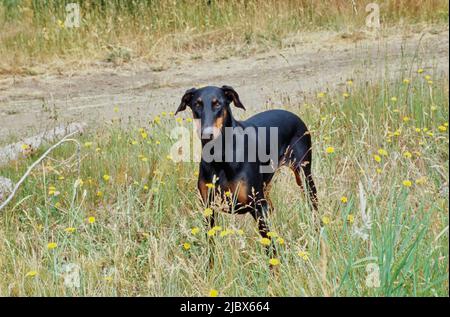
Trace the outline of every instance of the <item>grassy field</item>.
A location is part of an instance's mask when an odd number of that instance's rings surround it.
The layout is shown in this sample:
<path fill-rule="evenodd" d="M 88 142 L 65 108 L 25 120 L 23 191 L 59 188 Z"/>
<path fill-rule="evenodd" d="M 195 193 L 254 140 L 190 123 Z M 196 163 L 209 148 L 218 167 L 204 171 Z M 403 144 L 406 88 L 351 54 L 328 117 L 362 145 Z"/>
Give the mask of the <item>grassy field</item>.
<path fill-rule="evenodd" d="M 203 212 L 196 189 L 197 163 L 174 163 L 168 155 L 173 140 L 169 137 L 171 129 L 179 125 L 192 126 L 188 119 L 175 118 L 168 112 L 148 119 L 148 125 L 138 128 L 132 123 L 115 120 L 107 126 L 81 136 L 81 176 L 77 177 L 77 163 L 74 144 L 63 145 L 32 173 L 9 206 L 0 214 L 0 295 L 53 296 L 59 295 L 104 296 L 210 296 L 448 296 L 449 239 L 448 234 L 448 173 L 449 169 L 448 100 L 448 78 L 416 68 L 393 81 L 378 80 L 374 85 L 358 80 L 348 81 L 336 92 L 316 92 L 305 104 L 286 104 L 286 108 L 300 115 L 312 130 L 314 158 L 313 167 L 320 202 L 319 215 L 324 227 L 315 228 L 312 214 L 289 169 L 281 169 L 275 179 L 270 196 L 275 209 L 269 218 L 279 262 L 273 272 L 269 273 L 269 262 L 252 217 L 221 214 L 214 232 L 215 248 L 207 243 Z M 16 181 L 44 149 L 4 167 L 1 174 Z M 211 251 L 215 259 L 214 267 L 209 268 L 208 261 Z"/>
<path fill-rule="evenodd" d="M 81 28 L 68 29 L 63 25 L 66 17 L 65 5 L 73 1 L 0 0 L 0 74 L 35 74 L 37 65 L 44 63 L 47 70 L 57 68 L 62 72 L 66 66 L 78 69 L 80 64 L 105 61 L 124 63 L 134 60 L 141 60 L 161 66 L 162 62 L 173 63 L 179 55 L 191 54 L 192 58 L 197 58 L 208 51 L 215 55 L 248 54 L 256 50 L 287 45 L 283 40 L 289 35 L 308 30 L 333 30 L 346 32 L 359 31 L 364 28 L 366 15 L 365 7 L 371 0 L 359 1 L 344 0 L 324 1 L 296 0 L 244 1 L 197 1 L 193 0 L 173 1 L 74 1 L 81 4 Z M 422 29 L 424 23 L 448 23 L 448 0 L 384 0 L 379 2 L 382 27 L 387 28 L 391 26 Z M 223 51 L 230 45 L 237 46 L 234 50 Z"/>

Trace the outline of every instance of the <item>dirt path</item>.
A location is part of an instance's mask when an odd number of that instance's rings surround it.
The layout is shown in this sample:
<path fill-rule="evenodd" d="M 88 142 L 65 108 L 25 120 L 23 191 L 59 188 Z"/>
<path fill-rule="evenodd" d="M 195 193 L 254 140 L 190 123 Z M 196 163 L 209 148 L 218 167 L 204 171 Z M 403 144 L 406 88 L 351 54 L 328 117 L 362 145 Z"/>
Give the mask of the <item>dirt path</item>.
<path fill-rule="evenodd" d="M 304 34 L 291 39 L 292 45 L 287 49 L 262 53 L 251 57 L 234 57 L 224 60 L 187 60 L 179 65 L 174 65 L 163 71 L 152 71 L 149 67 L 129 65 L 125 67 L 96 69 L 61 75 L 42 75 L 16 78 L 6 77 L 0 78 L 0 143 L 13 138 L 28 136 L 66 122 L 85 122 L 90 126 L 97 125 L 105 120 L 118 116 L 142 119 L 163 111 L 174 111 L 184 91 L 192 86 L 207 85 L 231 85 L 237 90 L 250 112 L 262 109 L 265 105 L 278 106 L 288 97 L 291 101 L 301 100 L 307 92 L 335 87 L 344 83 L 346 79 L 355 78 L 366 80 L 374 80 L 383 74 L 397 76 L 413 61 L 426 68 L 434 68 L 448 76 L 449 50 L 448 29 L 437 32 L 412 33 L 407 36 L 393 35 L 381 38 L 366 35 L 363 39 L 342 38 L 339 34 L 327 32 Z M 116 105 L 120 108 L 119 113 L 112 111 Z"/>

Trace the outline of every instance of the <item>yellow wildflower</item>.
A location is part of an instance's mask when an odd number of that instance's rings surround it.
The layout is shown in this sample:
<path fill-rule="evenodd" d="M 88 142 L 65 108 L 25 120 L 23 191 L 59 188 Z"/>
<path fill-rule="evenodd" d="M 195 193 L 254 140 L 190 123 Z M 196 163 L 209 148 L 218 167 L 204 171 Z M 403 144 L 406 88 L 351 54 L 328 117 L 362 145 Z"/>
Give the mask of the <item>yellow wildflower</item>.
<path fill-rule="evenodd" d="M 94 216 L 90 216 L 89 218 L 88 216 L 88 223 L 93 224 L 95 223 L 96 219 Z"/>
<path fill-rule="evenodd" d="M 57 243 L 55 242 L 51 242 L 47 244 L 47 249 L 51 250 L 56 248 L 57 247 Z"/>
<path fill-rule="evenodd" d="M 183 247 L 185 250 L 189 250 L 191 248 L 191 244 L 187 242 L 186 241 L 183 245 Z"/>
<path fill-rule="evenodd" d="M 305 262 L 306 261 L 309 259 L 309 252 L 305 251 L 299 251 L 298 254 L 298 256 L 302 258 Z"/>
<path fill-rule="evenodd" d="M 323 216 L 322 218 L 322 222 L 324 225 L 328 225 L 331 221 L 329 217 L 327 216 Z"/>
<path fill-rule="evenodd" d="M 261 238 L 260 241 L 260 243 L 266 246 L 270 245 L 271 244 L 271 240 L 267 238 Z"/>
<path fill-rule="evenodd" d="M 380 156 L 375 154 L 373 157 L 375 161 L 379 163 L 380 161 L 381 163 L 381 157 Z"/>
<path fill-rule="evenodd" d="M 409 180 L 405 180 L 401 183 L 406 187 L 411 187 L 412 186 L 412 182 Z"/>
<path fill-rule="evenodd" d="M 207 217 L 212 215 L 213 214 L 213 210 L 212 209 L 208 207 L 208 208 L 205 209 L 203 213 L 204 216 Z"/>
<path fill-rule="evenodd" d="M 341 200 L 341 202 L 345 204 L 346 203 L 348 202 L 348 198 L 346 196 L 342 196 L 340 200 Z"/>
<path fill-rule="evenodd" d="M 74 233 L 76 230 L 76 228 L 72 227 L 68 227 L 64 229 L 65 232 L 70 233 Z"/>
<path fill-rule="evenodd" d="M 378 150 L 378 154 L 379 154 L 383 156 L 387 156 L 388 154 L 388 152 L 384 149 L 380 149 Z"/>
<path fill-rule="evenodd" d="M 280 260 L 276 258 L 272 258 L 269 260 L 269 264 L 273 266 L 276 266 L 280 264 Z"/>
<path fill-rule="evenodd" d="M 330 154 L 335 152 L 335 151 L 334 147 L 327 147 L 326 149 L 326 153 Z"/>
<path fill-rule="evenodd" d="M 110 180 L 110 176 L 106 174 L 104 175 L 103 176 L 104 181 L 109 181 Z"/>
<path fill-rule="evenodd" d="M 219 293 L 216 289 L 211 289 L 209 293 L 209 296 L 212 297 L 217 297 Z"/>
<path fill-rule="evenodd" d="M 354 221 L 354 215 L 353 214 L 349 214 L 347 217 L 347 221 L 350 223 L 353 223 Z"/>
<path fill-rule="evenodd" d="M 411 158 L 412 157 L 412 153 L 408 151 L 405 151 L 403 154 L 404 157 L 407 158 Z"/>

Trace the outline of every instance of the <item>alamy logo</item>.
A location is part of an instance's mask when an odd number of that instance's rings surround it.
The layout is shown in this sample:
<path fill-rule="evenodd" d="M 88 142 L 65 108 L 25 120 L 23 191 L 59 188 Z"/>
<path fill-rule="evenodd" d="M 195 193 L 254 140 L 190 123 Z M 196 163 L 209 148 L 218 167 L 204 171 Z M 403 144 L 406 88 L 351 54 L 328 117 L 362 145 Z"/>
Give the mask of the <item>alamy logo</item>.
<path fill-rule="evenodd" d="M 185 127 L 177 127 L 171 131 L 171 138 L 177 140 L 172 146 L 170 152 L 172 159 L 176 162 L 199 162 L 202 160 L 209 163 L 214 162 L 261 162 L 259 173 L 273 173 L 278 166 L 279 155 L 278 140 L 278 127 L 225 127 L 222 131 L 214 127 L 205 129 L 200 134 L 200 123 L 194 120 L 194 129 L 189 129 Z M 191 150 L 191 139 L 193 145 Z"/>
<path fill-rule="evenodd" d="M 80 27 L 80 22 L 81 18 L 80 17 L 80 7 L 78 3 L 68 3 L 65 8 L 67 14 L 65 19 L 64 26 L 67 28 L 76 28 Z"/>

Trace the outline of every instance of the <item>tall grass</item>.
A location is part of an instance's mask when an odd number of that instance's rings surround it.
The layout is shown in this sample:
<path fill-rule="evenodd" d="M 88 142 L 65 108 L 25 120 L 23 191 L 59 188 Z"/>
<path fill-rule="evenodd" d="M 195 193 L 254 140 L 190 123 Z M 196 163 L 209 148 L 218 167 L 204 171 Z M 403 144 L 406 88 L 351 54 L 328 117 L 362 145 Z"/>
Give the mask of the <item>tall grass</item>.
<path fill-rule="evenodd" d="M 278 1 L 274 0 L 266 1 L 197 1 L 193 0 L 171 1 L 75 1 L 81 5 L 82 20 L 80 29 L 68 29 L 64 27 L 65 14 L 65 5 L 71 1 L 62 1 L 0 0 L 0 52 L 2 59 L 0 66 L 4 72 L 27 72 L 20 67 L 30 67 L 38 63 L 57 62 L 62 60 L 79 61 L 113 60 L 122 58 L 120 48 L 125 48 L 127 52 L 126 60 L 133 58 L 139 58 L 153 62 L 174 54 L 191 52 L 230 45 L 258 45 L 264 47 L 282 46 L 284 38 L 289 34 L 301 31 L 317 29 L 350 30 L 363 28 L 366 15 L 365 7 L 370 1 L 355 1 L 345 0 L 323 1 L 295 0 Z M 437 23 L 448 23 L 448 2 L 444 0 L 415 1 L 399 0 L 379 0 L 382 26 L 388 26 L 422 22 Z"/>
<path fill-rule="evenodd" d="M 223 296 L 448 296 L 448 170 L 449 166 L 448 107 L 448 78 L 425 72 L 405 75 L 394 81 L 380 81 L 372 86 L 354 79 L 334 94 L 319 92 L 304 104 L 287 104 L 286 108 L 300 115 L 312 130 L 314 155 L 313 170 L 319 191 L 321 228 L 315 227 L 314 216 L 289 169 L 281 169 L 275 177 L 270 196 L 275 209 L 270 217 L 271 230 L 284 240 L 274 238 L 281 264 L 271 273 L 254 221 L 250 216 L 236 216 L 220 213 L 214 238 L 214 246 L 207 243 L 201 204 L 196 189 L 197 163 L 174 163 L 168 155 L 174 140 L 169 139 L 171 128 L 178 125 L 191 126 L 186 120 L 176 120 L 170 112 L 149 118 L 149 124 L 138 129 L 115 120 L 108 126 L 82 136 L 82 184 L 77 179 L 73 145 L 65 145 L 32 174 L 9 207 L 0 216 L 0 295 L 27 295 L 44 296 L 67 295 L 131 296 L 140 295 L 181 296 L 205 296 L 214 288 Z M 2 175 L 16 180 L 43 149 L 33 156 L 19 160 L 2 169 Z M 64 282 L 63 264 L 78 265 L 81 278 L 79 289 Z M 374 288 L 372 276 L 378 273 L 380 285 Z M 209 254 L 214 256 L 214 266 L 209 268 Z M 48 249 L 48 243 L 57 242 L 56 248 Z M 190 231 L 195 226 L 201 230 L 196 235 Z"/>

